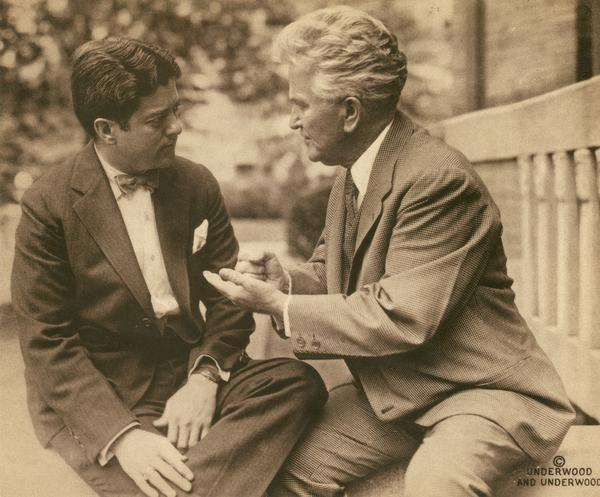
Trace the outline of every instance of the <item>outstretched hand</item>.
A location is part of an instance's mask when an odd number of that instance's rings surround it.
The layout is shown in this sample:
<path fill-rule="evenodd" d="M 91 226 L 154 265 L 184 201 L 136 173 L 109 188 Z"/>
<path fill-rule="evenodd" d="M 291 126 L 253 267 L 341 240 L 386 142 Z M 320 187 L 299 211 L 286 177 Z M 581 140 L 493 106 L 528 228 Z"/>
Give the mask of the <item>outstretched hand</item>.
<path fill-rule="evenodd" d="M 243 274 L 235 270 L 225 268 L 220 270 L 218 274 L 207 271 L 203 272 L 204 278 L 228 299 L 237 305 L 253 312 L 269 314 L 277 318 L 282 319 L 283 311 L 287 296 L 268 282 L 255 277 Z"/>
<path fill-rule="evenodd" d="M 288 277 L 277 256 L 271 251 L 257 250 L 251 251 L 240 252 L 235 269 L 238 272 L 266 282 L 278 290 L 287 293 L 288 283 Z"/>

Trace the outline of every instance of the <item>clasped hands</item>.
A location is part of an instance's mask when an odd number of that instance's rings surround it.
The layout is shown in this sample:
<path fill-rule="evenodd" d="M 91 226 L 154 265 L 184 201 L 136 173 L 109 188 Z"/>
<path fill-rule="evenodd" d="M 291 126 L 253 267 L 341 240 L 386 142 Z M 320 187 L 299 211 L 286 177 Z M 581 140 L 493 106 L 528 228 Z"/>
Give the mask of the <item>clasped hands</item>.
<path fill-rule="evenodd" d="M 225 268 L 220 270 L 218 274 L 207 271 L 203 272 L 204 278 L 223 295 L 237 305 L 251 311 L 258 313 L 269 314 L 281 321 L 287 296 L 283 291 L 287 285 L 287 276 L 276 255 L 268 251 L 259 251 L 254 253 L 240 254 L 235 270 Z"/>
<path fill-rule="evenodd" d="M 128 431 L 115 442 L 114 453 L 124 471 L 148 497 L 158 497 L 159 492 L 168 497 L 176 497 L 176 492 L 168 482 L 172 483 L 188 493 L 192 487 L 193 473 L 186 464 L 187 458 L 176 449 L 184 450 L 193 446 L 209 432 L 216 406 L 217 385 L 201 375 L 191 375 L 187 383 L 176 392 L 167 402 L 162 416 L 152 423 L 157 427 L 167 429 L 167 437 L 137 428 Z"/>

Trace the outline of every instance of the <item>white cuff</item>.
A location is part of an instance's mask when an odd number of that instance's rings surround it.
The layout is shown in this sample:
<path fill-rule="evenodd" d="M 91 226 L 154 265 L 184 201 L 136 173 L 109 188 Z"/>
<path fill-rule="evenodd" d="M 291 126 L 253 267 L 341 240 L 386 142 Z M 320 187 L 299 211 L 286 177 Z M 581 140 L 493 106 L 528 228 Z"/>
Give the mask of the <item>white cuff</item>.
<path fill-rule="evenodd" d="M 208 355 L 200 355 L 196 360 L 193 366 L 188 373 L 188 377 L 195 372 L 198 367 L 201 360 L 207 358 L 211 360 L 214 364 L 218 370 L 219 375 L 224 382 L 229 381 L 231 375 L 230 371 L 223 371 L 218 362 L 212 356 Z"/>
<path fill-rule="evenodd" d="M 102 450 L 98 456 L 98 462 L 101 466 L 105 466 L 114 456 L 114 454 L 111 450 L 112 445 L 116 442 L 118 438 L 126 432 L 135 427 L 140 426 L 140 422 L 134 421 L 125 427 L 114 436 L 107 444 Z"/>
<path fill-rule="evenodd" d="M 292 295 L 292 282 L 291 275 L 286 270 L 286 274 L 288 279 L 288 295 L 286 301 L 284 305 L 283 316 L 283 320 L 284 332 L 286 337 L 291 337 L 290 321 L 289 316 L 289 308 L 290 302 Z"/>
<path fill-rule="evenodd" d="M 289 314 L 289 306 L 292 295 L 288 295 L 288 296 L 284 305 L 283 315 L 283 319 L 284 331 L 286 337 L 291 337 L 291 332 Z"/>

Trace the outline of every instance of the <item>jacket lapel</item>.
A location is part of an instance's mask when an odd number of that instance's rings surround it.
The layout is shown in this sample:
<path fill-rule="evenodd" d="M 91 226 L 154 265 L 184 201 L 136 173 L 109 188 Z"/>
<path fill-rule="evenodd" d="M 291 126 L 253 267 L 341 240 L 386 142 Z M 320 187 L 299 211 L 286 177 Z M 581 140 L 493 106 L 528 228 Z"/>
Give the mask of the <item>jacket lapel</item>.
<path fill-rule="evenodd" d="M 329 226 L 328 230 L 327 249 L 328 254 L 327 261 L 327 271 L 328 293 L 339 293 L 343 291 L 342 272 L 342 256 L 345 219 L 344 185 L 346 172 L 344 170 L 336 179 L 332 187 L 328 208 L 329 213 L 327 222 Z"/>
<path fill-rule="evenodd" d="M 74 203 L 73 208 L 116 272 L 120 277 L 143 309 L 147 316 L 154 316 L 150 295 L 138 263 L 122 217 L 112 190 L 91 143 L 81 153 L 76 164 L 71 182 L 71 187 L 84 195 Z"/>
<path fill-rule="evenodd" d="M 390 129 L 383 141 L 376 157 L 371 173 L 366 193 L 361 206 L 355 249 L 355 254 L 361 247 L 366 238 L 367 234 L 374 225 L 380 214 L 382 207 L 382 202 L 391 190 L 395 165 L 399 155 L 414 129 L 412 122 L 400 113 L 396 113 Z"/>
<path fill-rule="evenodd" d="M 161 248 L 170 284 L 181 309 L 190 312 L 190 296 L 189 279 L 187 267 L 188 257 L 191 252 L 190 208 L 191 204 L 191 192 L 188 185 L 178 176 L 176 168 L 161 170 L 159 186 L 156 192 L 152 195 Z"/>

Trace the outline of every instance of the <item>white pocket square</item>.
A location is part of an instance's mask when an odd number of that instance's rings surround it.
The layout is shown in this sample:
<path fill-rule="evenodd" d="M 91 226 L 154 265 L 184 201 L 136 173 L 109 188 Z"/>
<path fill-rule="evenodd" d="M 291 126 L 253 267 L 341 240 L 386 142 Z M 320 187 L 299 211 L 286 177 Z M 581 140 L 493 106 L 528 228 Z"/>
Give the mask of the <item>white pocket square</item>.
<path fill-rule="evenodd" d="M 195 228 L 194 233 L 193 240 L 192 253 L 194 254 L 198 252 L 206 244 L 208 233 L 208 220 L 205 219 L 199 226 Z"/>

